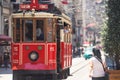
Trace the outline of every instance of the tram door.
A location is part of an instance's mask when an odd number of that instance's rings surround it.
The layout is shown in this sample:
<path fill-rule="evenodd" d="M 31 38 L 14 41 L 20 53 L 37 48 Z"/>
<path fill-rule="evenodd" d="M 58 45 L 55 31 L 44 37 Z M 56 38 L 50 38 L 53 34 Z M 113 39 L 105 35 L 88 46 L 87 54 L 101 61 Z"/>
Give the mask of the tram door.
<path fill-rule="evenodd" d="M 57 32 L 56 36 L 57 38 L 57 67 L 58 73 L 60 73 L 62 68 L 61 63 L 61 57 L 60 53 L 61 47 L 59 46 L 61 46 L 60 42 L 61 38 L 60 36 L 62 28 L 63 24 L 62 26 L 61 19 L 59 17 L 57 20 L 57 30 L 56 28 Z"/>

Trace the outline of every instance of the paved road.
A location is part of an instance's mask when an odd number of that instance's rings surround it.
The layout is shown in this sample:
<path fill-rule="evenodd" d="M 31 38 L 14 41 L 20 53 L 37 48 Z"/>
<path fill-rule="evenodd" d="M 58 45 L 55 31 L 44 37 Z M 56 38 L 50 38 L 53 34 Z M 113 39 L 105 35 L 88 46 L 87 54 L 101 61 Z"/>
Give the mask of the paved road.
<path fill-rule="evenodd" d="M 82 58 L 75 58 L 77 59 L 73 60 L 73 65 L 70 70 L 72 75 L 67 78 L 66 80 L 91 80 L 88 75 L 89 73 L 89 64 L 88 60 L 86 60 Z"/>
<path fill-rule="evenodd" d="M 89 77 L 88 77 L 88 72 L 90 72 L 88 71 L 89 68 L 88 68 L 88 61 L 85 60 L 84 58 L 73 58 L 73 66 L 71 67 L 70 72 L 71 72 L 71 76 L 69 76 L 66 80 L 89 80 Z M 7 70 L 5 68 L 0 68 L 0 80 L 12 80 L 12 70 L 10 68 L 8 69 Z M 77 70 L 76 72 L 75 70 Z M 75 72 L 74 71 L 75 71 Z M 74 74 L 73 73 L 74 73 Z"/>
<path fill-rule="evenodd" d="M 10 69 L 0 68 L 0 80 L 12 80 L 12 70 L 9 68 Z"/>

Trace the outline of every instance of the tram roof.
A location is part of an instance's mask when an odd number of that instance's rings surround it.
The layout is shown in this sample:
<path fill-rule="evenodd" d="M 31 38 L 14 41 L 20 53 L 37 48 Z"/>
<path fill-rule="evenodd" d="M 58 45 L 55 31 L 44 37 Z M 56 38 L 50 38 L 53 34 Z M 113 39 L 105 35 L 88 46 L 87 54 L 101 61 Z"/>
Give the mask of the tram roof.
<path fill-rule="evenodd" d="M 60 18 L 64 21 L 69 22 L 67 23 L 71 24 L 70 21 L 71 21 L 69 17 L 63 13 L 60 15 L 46 12 L 35 12 L 33 16 L 32 12 L 27 12 L 25 13 L 13 13 L 12 16 L 14 18 Z"/>

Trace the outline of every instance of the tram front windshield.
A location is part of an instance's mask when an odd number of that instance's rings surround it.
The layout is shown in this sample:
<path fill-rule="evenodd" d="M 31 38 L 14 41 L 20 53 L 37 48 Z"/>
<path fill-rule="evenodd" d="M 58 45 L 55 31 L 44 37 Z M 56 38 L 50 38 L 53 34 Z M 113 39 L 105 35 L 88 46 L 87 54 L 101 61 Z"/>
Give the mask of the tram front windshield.
<path fill-rule="evenodd" d="M 53 24 L 52 20 L 54 19 L 26 19 L 14 18 L 13 21 L 13 41 L 15 42 L 19 42 L 17 43 L 22 42 L 43 42 L 45 41 L 50 42 L 54 42 L 55 40 L 55 26 L 51 25 Z"/>

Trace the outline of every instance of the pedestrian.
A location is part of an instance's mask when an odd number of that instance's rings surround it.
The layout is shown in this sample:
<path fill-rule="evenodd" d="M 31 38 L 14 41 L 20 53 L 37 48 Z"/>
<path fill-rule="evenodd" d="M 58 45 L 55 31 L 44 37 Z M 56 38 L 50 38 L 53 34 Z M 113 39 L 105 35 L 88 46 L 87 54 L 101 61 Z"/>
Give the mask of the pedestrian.
<path fill-rule="evenodd" d="M 101 53 L 99 49 L 97 48 L 93 48 L 93 56 L 90 60 L 90 70 L 89 77 L 93 78 L 91 79 L 94 80 L 105 80 L 105 69 L 106 67 L 105 58 L 101 57 Z"/>
<path fill-rule="evenodd" d="M 82 46 L 81 51 L 82 57 L 84 54 L 84 46 L 83 48 Z"/>
<path fill-rule="evenodd" d="M 4 66 L 7 70 L 9 62 L 10 58 L 8 50 L 6 48 L 6 51 L 4 53 Z"/>
<path fill-rule="evenodd" d="M 79 46 L 78 51 L 78 56 L 81 57 L 81 50 Z"/>

